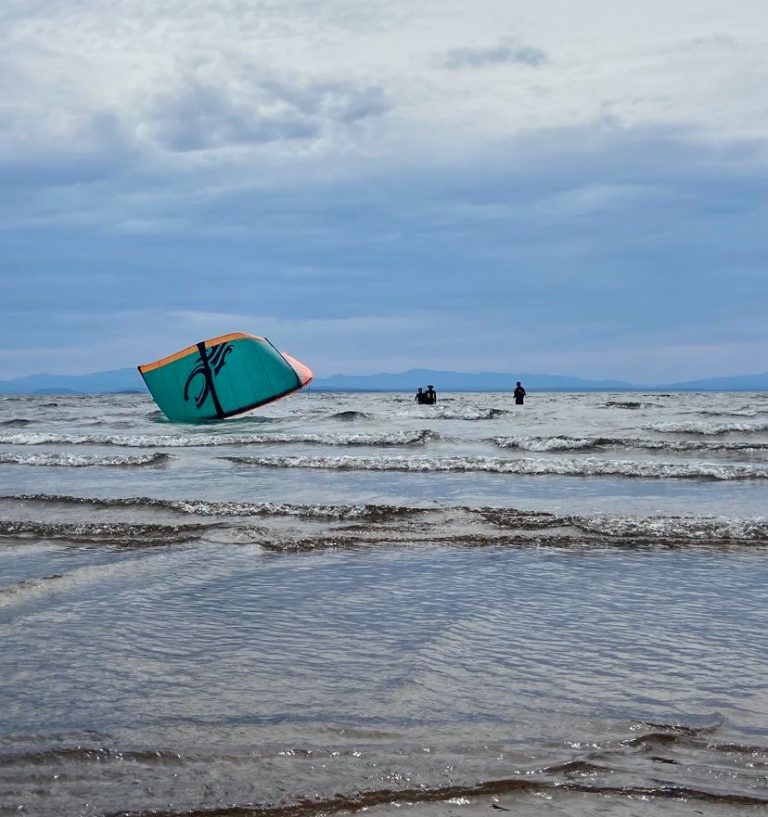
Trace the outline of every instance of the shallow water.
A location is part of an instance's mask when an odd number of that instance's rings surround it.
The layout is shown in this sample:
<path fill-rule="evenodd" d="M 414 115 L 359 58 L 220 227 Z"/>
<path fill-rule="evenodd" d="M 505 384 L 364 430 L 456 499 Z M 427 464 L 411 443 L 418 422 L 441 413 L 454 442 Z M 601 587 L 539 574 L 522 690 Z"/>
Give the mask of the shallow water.
<path fill-rule="evenodd" d="M 328 395 L 309 392 L 224 424 L 172 426 L 141 396 L 0 398 L 0 813 L 95 815 L 124 813 L 323 814 L 368 809 L 373 813 L 465 814 L 494 807 L 520 814 L 736 814 L 761 812 L 768 803 L 767 517 L 768 401 L 763 395 L 533 395 L 521 411 L 504 395 L 446 395 L 437 407 L 414 406 L 408 395 Z"/>

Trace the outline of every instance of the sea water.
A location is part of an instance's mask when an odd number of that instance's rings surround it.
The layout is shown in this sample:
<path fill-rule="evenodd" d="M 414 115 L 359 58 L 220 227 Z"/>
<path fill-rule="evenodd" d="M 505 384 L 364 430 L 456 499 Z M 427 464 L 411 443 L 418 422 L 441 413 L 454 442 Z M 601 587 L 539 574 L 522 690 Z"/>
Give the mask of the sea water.
<path fill-rule="evenodd" d="M 406 394 L 323 394 L 309 391 L 224 423 L 182 426 L 166 422 L 145 395 L 0 397 L 0 814 L 69 815 L 139 814 L 316 815 L 357 811 L 434 815 L 486 813 L 490 807 L 518 814 L 753 814 L 768 807 L 768 394 L 532 394 L 521 408 L 506 394 L 441 394 L 437 406 L 419 406 Z"/>

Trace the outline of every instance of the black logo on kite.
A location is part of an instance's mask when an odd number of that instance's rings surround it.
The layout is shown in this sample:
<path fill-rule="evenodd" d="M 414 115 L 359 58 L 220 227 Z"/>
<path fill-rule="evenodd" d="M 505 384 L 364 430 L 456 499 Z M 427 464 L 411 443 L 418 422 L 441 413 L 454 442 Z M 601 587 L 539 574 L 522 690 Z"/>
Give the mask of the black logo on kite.
<path fill-rule="evenodd" d="M 219 344 L 208 349 L 205 348 L 205 344 L 202 342 L 197 344 L 200 354 L 194 367 L 187 378 L 184 388 L 184 398 L 185 402 L 189 400 L 189 393 L 191 384 L 196 377 L 201 375 L 203 379 L 198 392 L 194 398 L 195 406 L 200 409 L 210 394 L 211 395 L 219 415 L 221 411 L 214 384 L 214 379 L 225 365 L 226 359 L 234 346 L 230 343 Z"/>

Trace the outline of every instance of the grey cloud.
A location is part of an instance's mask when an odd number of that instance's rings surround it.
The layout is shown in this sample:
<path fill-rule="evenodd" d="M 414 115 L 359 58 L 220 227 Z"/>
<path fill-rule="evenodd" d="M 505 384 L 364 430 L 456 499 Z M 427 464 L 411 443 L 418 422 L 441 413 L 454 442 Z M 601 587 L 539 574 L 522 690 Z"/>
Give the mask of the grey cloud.
<path fill-rule="evenodd" d="M 150 129 L 158 141 L 175 151 L 188 151 L 236 145 L 316 139 L 329 127 L 350 125 L 368 118 L 382 115 L 390 109 L 381 88 L 339 83 L 303 83 L 268 78 L 263 80 L 251 79 L 227 85 L 194 79 L 186 81 L 180 91 L 160 95 L 153 101 Z"/>
<path fill-rule="evenodd" d="M 259 87 L 265 92 L 291 106 L 307 117 L 318 117 L 340 122 L 353 122 L 366 118 L 385 114 L 391 108 L 381 88 L 374 86 L 359 87 L 348 83 L 334 82 L 318 82 L 306 84 L 292 83 L 271 78 L 260 82 Z"/>
<path fill-rule="evenodd" d="M 495 46 L 484 48 L 462 48 L 449 51 L 442 60 L 443 67 L 454 69 L 483 67 L 506 64 L 520 64 L 532 67 L 537 67 L 548 61 L 548 55 L 542 50 L 536 47 L 501 43 Z"/>
<path fill-rule="evenodd" d="M 371 87 L 350 93 L 348 89 L 339 93 L 336 89 L 331 89 L 322 97 L 321 110 L 336 120 L 347 123 L 357 122 L 369 118 L 383 115 L 391 109 L 381 88 Z"/>
<path fill-rule="evenodd" d="M 268 105 L 251 107 L 233 100 L 225 91 L 213 86 L 195 83 L 186 86 L 180 93 L 156 99 L 150 128 L 158 140 L 172 150 L 182 152 L 241 144 L 257 144 L 277 141 L 312 138 L 318 135 L 320 125 L 295 110 L 285 109 L 280 111 L 270 110 Z"/>
<path fill-rule="evenodd" d="M 65 187 L 93 183 L 122 173 L 134 163 L 140 152 L 135 137 L 118 117 L 107 111 L 79 112 L 69 117 L 67 131 L 61 131 L 47 111 L 17 106 L 13 108 L 9 106 L 5 117 L 0 119 L 0 184 L 6 189 L 30 189 Z"/>

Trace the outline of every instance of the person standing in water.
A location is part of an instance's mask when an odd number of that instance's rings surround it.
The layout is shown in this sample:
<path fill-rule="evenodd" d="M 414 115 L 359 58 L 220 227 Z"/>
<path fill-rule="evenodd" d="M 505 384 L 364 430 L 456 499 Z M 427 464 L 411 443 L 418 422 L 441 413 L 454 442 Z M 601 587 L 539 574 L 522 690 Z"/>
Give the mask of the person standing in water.
<path fill-rule="evenodd" d="M 419 404 L 426 404 L 426 396 L 424 392 L 422 387 L 418 387 L 415 397 L 415 401 Z"/>
<path fill-rule="evenodd" d="M 517 381 L 516 387 L 513 393 L 516 405 L 524 405 L 524 399 L 526 395 L 526 391 L 523 387 L 520 381 Z"/>
<path fill-rule="evenodd" d="M 425 393 L 426 403 L 432 405 L 436 404 L 437 400 L 437 395 L 433 385 L 429 384 Z"/>

